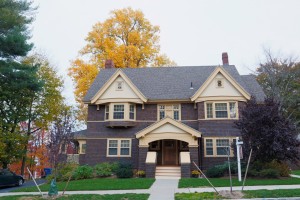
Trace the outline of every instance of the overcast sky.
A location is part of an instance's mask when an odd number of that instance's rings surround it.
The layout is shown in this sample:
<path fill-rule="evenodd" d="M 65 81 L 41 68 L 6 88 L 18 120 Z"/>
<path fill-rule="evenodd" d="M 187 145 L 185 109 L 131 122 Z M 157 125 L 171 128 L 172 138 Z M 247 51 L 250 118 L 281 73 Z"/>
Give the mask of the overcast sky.
<path fill-rule="evenodd" d="M 67 75 L 67 69 L 70 65 L 70 61 L 76 58 L 80 49 L 85 45 L 85 38 L 96 22 L 102 22 L 110 16 L 110 11 L 128 7 L 141 10 L 152 24 L 160 26 L 160 38 L 161 52 L 165 54 L 180 66 L 217 65 L 222 63 L 221 56 L 222 52 L 228 52 L 230 64 L 235 64 L 240 74 L 248 74 L 257 67 L 262 58 L 263 47 L 272 49 L 276 53 L 300 55 L 300 0 L 208 0 L 204 1 L 200 0 L 95 0 L 34 0 L 34 4 L 39 6 L 35 20 L 32 25 L 32 41 L 35 45 L 36 50 L 44 52 L 58 69 L 60 74 L 65 78 L 65 85 L 64 94 L 70 102 L 74 103 L 72 82 Z"/>

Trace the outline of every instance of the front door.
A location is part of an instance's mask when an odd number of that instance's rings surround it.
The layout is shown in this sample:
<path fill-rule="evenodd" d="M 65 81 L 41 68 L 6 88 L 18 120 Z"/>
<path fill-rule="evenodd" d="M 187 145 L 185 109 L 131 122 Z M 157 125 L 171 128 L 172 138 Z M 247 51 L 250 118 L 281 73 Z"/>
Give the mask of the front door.
<path fill-rule="evenodd" d="M 178 165 L 177 157 L 178 153 L 177 148 L 177 141 L 175 140 L 163 140 L 163 146 L 162 144 L 163 150 L 163 165 Z"/>

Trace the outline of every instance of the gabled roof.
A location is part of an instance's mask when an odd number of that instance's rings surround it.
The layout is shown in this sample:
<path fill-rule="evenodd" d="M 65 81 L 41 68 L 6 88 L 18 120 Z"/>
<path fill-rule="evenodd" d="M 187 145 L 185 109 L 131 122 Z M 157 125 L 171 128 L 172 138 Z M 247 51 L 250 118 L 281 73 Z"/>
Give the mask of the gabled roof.
<path fill-rule="evenodd" d="M 153 131 L 158 128 L 163 126 L 166 124 L 170 124 L 190 134 L 195 137 L 201 137 L 201 133 L 198 131 L 186 125 L 185 124 L 175 120 L 169 117 L 167 117 L 157 122 L 142 130 L 136 133 L 136 138 L 138 139 L 145 136 L 147 134 Z"/>
<path fill-rule="evenodd" d="M 101 96 L 108 88 L 119 76 L 123 78 L 123 79 L 135 93 L 143 102 L 146 102 L 147 100 L 146 98 L 140 91 L 124 73 L 121 69 L 118 69 L 104 84 L 100 89 L 91 99 L 91 103 L 92 103 L 96 102 L 99 97 L 101 97 Z"/>
<path fill-rule="evenodd" d="M 236 80 L 232 77 L 231 76 L 223 67 L 219 66 L 218 66 L 201 86 L 195 93 L 191 98 L 192 101 L 195 101 L 201 94 L 212 81 L 216 76 L 219 72 L 220 73 L 239 91 L 247 100 L 249 100 L 251 96 Z"/>
<path fill-rule="evenodd" d="M 122 71 L 148 100 L 148 101 L 155 100 L 189 100 L 204 83 L 215 70 L 219 66 L 193 66 L 189 67 L 163 67 L 157 68 L 153 67 L 141 68 L 123 68 Z M 225 71 L 243 88 L 251 95 L 255 96 L 258 101 L 263 101 L 265 96 L 261 88 L 256 81 L 256 80 L 247 76 L 241 76 L 234 65 L 226 65 L 226 66 L 222 66 Z M 89 103 L 95 95 L 114 74 L 118 69 L 114 68 L 112 69 L 102 69 L 88 91 L 84 99 L 84 102 Z M 194 89 L 190 89 L 191 81 Z"/>

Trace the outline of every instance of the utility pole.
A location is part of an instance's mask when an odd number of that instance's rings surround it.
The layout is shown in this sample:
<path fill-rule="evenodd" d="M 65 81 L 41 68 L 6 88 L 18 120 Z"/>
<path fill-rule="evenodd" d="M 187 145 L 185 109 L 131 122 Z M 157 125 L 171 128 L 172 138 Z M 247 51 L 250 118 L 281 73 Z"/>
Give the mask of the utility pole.
<path fill-rule="evenodd" d="M 237 158 L 238 170 L 238 179 L 240 183 L 242 181 L 241 174 L 241 170 L 240 155 L 240 148 L 243 143 L 242 141 L 239 141 L 239 137 L 236 137 L 237 154 Z"/>

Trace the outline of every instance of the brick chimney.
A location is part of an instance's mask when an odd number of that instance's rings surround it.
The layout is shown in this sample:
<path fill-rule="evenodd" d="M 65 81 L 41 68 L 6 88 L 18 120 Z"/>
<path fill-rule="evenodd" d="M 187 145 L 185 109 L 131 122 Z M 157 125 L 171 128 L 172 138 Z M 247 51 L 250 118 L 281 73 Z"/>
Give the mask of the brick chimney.
<path fill-rule="evenodd" d="M 223 66 L 224 65 L 229 65 L 229 61 L 227 52 L 223 52 L 222 55 Z"/>
<path fill-rule="evenodd" d="M 112 60 L 111 59 L 107 59 L 106 61 L 105 59 L 105 69 L 107 69 L 114 68 L 114 64 Z"/>

